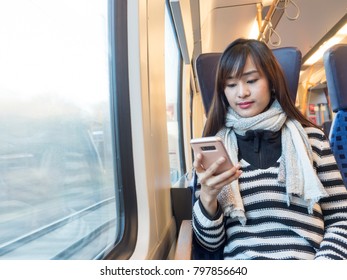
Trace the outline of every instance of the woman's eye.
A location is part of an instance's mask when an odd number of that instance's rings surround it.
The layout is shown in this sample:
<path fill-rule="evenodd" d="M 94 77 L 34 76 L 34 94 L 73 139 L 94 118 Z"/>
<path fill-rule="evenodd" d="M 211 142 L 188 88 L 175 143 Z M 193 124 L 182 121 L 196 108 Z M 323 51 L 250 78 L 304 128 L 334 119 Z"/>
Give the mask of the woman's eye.
<path fill-rule="evenodd" d="M 250 79 L 252 80 L 249 80 L 246 82 L 251 84 L 254 83 L 259 79 Z"/>
<path fill-rule="evenodd" d="M 232 88 L 236 86 L 236 84 L 235 83 L 231 83 L 226 85 L 228 86 L 226 87 Z"/>

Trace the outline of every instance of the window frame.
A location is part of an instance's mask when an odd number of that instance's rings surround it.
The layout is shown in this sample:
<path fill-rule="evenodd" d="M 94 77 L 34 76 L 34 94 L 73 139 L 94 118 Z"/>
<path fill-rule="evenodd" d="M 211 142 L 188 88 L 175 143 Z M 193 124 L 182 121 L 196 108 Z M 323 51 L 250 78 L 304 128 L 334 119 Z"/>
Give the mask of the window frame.
<path fill-rule="evenodd" d="M 179 51 L 179 58 L 180 58 L 178 67 L 179 73 L 177 81 L 178 87 L 177 98 L 176 102 L 177 106 L 177 113 L 178 135 L 178 145 L 179 149 L 178 153 L 180 165 L 180 169 L 181 177 L 184 177 L 186 172 L 185 152 L 184 145 L 184 137 L 183 114 L 183 97 L 182 93 L 184 89 L 183 88 L 183 76 L 182 78 L 184 64 L 182 54 L 178 40 L 177 31 L 174 22 L 170 4 L 169 0 L 167 0 L 165 4 L 165 9 L 167 9 L 169 17 L 169 20 L 173 29 L 176 45 Z M 179 179 L 174 185 L 180 182 Z"/>
<path fill-rule="evenodd" d="M 137 215 L 137 203 L 134 171 L 132 142 L 129 87 L 128 66 L 128 50 L 127 17 L 127 1 L 109 0 L 109 23 L 110 29 L 109 33 L 110 47 L 110 86 L 111 116 L 113 124 L 113 142 L 115 153 L 114 163 L 118 177 L 116 195 L 118 194 L 119 207 L 118 209 L 121 218 L 118 222 L 120 230 L 120 234 L 112 249 L 103 259 L 129 259 L 135 248 L 137 237 L 138 220 Z"/>

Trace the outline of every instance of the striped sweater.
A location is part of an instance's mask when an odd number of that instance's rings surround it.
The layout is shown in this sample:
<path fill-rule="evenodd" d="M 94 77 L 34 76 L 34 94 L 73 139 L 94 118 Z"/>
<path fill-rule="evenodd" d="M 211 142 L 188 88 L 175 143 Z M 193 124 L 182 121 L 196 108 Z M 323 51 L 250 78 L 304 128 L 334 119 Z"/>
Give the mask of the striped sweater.
<path fill-rule="evenodd" d="M 210 251 L 215 251 L 224 245 L 224 259 L 347 259 L 347 192 L 328 142 L 323 132 L 315 128 L 306 128 L 310 143 L 313 149 L 314 165 L 318 176 L 329 195 L 314 206 L 313 214 L 309 214 L 306 205 L 299 196 L 294 196 L 289 206 L 287 204 L 286 192 L 285 187 L 278 184 L 277 179 L 279 164 L 279 159 L 274 165 L 264 169 L 257 169 L 241 158 L 240 162 L 243 172 L 239 180 L 240 190 L 244 205 L 247 222 L 244 227 L 236 220 L 224 217 L 220 208 L 214 217 L 209 217 L 198 199 L 194 205 L 193 210 L 193 228 L 196 239 L 204 248 Z"/>

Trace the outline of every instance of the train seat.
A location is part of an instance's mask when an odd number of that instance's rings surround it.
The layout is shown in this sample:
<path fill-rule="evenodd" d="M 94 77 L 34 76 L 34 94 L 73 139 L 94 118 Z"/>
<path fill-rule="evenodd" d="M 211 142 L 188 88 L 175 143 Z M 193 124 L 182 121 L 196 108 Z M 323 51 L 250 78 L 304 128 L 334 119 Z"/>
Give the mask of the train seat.
<path fill-rule="evenodd" d="M 347 70 L 347 44 L 339 44 L 332 47 L 325 52 L 323 58 L 326 75 L 328 91 L 330 98 L 332 109 L 336 114 L 332 123 L 329 136 L 331 147 L 341 173 L 345 186 L 347 186 L 347 81 L 345 77 Z"/>
<path fill-rule="evenodd" d="M 195 63 L 195 69 L 197 76 L 198 83 L 206 115 L 210 107 L 212 100 L 214 89 L 216 72 L 218 63 L 221 53 L 203 53 L 198 56 Z M 291 98 L 295 102 L 297 94 L 299 76 L 301 65 L 302 54 L 301 54 L 300 50 L 294 47 L 285 47 L 283 48 L 278 48 L 273 50 L 273 52 L 284 72 L 285 77 L 287 81 L 288 86 Z"/>
<path fill-rule="evenodd" d="M 195 69 L 206 115 L 209 110 L 213 95 L 215 83 L 216 70 L 221 53 L 205 53 L 198 56 L 195 63 Z M 177 259 L 187 258 L 200 259 L 223 259 L 223 254 L 222 250 L 215 252 L 210 252 L 201 247 L 194 238 L 192 231 L 191 221 L 183 221 L 180 227 L 175 257 Z M 273 52 L 283 70 L 293 102 L 295 102 L 296 98 L 302 57 L 301 53 L 296 47 L 286 47 L 282 48 L 274 49 Z M 195 194 L 196 182 L 196 175 L 194 175 L 192 190 Z M 195 201 L 195 195 L 192 195 L 193 204 Z"/>

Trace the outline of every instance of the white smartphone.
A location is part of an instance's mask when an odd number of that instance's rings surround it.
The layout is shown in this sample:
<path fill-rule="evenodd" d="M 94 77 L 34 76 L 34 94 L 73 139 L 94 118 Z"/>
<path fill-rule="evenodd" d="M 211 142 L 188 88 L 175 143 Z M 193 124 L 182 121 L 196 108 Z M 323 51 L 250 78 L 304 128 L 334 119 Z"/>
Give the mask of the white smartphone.
<path fill-rule="evenodd" d="M 202 160 L 202 166 L 206 169 L 210 167 L 216 160 L 223 156 L 226 160 L 217 170 L 214 174 L 217 175 L 222 173 L 232 168 L 233 164 L 229 156 L 221 138 L 217 137 L 203 137 L 201 138 L 197 138 L 191 139 L 190 143 L 195 155 L 201 153 L 203 157 Z"/>

